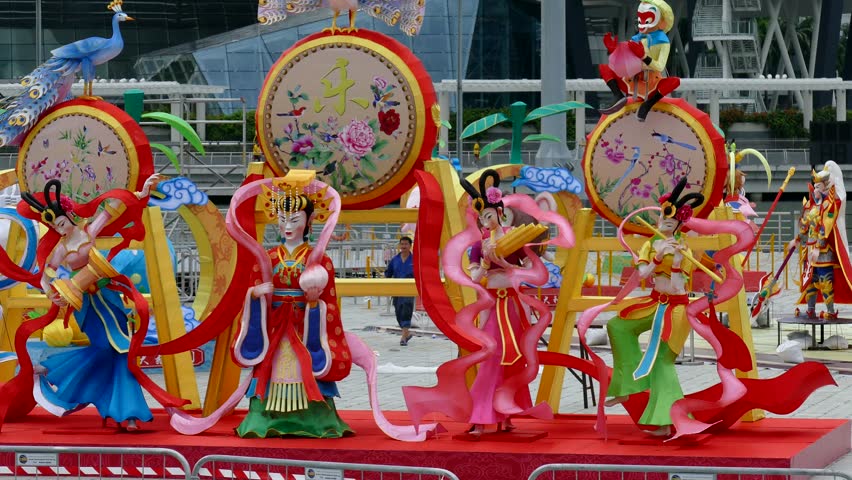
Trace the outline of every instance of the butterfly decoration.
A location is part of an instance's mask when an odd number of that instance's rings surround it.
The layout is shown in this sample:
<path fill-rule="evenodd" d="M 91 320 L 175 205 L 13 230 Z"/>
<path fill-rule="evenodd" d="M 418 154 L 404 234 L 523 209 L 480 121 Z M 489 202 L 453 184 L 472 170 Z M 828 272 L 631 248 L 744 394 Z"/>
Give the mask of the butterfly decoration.
<path fill-rule="evenodd" d="M 99 157 L 103 154 L 111 155 L 115 155 L 117 151 L 111 150 L 110 149 L 110 145 L 104 146 L 102 144 L 100 140 L 98 142 L 98 150 L 97 154 Z"/>
<path fill-rule="evenodd" d="M 44 139 L 43 142 L 43 146 L 45 149 L 49 148 L 49 139 Z"/>

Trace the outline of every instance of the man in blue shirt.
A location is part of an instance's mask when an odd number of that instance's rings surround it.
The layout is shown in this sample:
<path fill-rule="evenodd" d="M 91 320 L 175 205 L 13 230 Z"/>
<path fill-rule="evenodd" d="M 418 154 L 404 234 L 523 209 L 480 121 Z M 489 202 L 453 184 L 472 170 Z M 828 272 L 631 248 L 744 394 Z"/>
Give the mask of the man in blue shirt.
<path fill-rule="evenodd" d="M 400 238 L 398 246 L 400 252 L 391 259 L 385 272 L 385 278 L 414 278 L 413 269 L 413 256 L 411 252 L 412 240 L 411 238 L 404 236 Z M 392 301 L 395 311 L 397 321 L 402 330 L 400 345 L 405 347 L 413 335 L 409 333 L 410 326 L 415 304 L 415 297 L 393 297 Z"/>

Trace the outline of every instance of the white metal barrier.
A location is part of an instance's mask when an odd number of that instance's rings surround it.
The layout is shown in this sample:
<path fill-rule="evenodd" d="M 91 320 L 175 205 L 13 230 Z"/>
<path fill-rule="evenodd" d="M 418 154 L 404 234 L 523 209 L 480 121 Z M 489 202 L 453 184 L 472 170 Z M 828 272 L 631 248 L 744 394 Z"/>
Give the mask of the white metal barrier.
<path fill-rule="evenodd" d="M 259 480 L 357 480 L 402 480 L 406 479 L 429 480 L 459 480 L 457 476 L 450 471 L 438 468 L 327 462 L 215 455 L 210 455 L 200 459 L 192 470 L 191 480 L 229 480 L 236 479 Z"/>
<path fill-rule="evenodd" d="M 773 480 L 815 479 L 852 480 L 852 476 L 844 473 L 815 469 L 757 468 L 725 467 L 650 466 L 611 465 L 595 464 L 546 464 L 533 471 L 527 480 L 556 480 L 569 479 L 622 480 L 626 479 L 645 480 Z"/>
<path fill-rule="evenodd" d="M 185 480 L 190 480 L 190 465 L 186 458 L 174 450 L 162 448 L 110 447 L 62 447 L 40 446 L 0 446 L 0 478 L 27 478 L 76 479 L 123 478 Z"/>

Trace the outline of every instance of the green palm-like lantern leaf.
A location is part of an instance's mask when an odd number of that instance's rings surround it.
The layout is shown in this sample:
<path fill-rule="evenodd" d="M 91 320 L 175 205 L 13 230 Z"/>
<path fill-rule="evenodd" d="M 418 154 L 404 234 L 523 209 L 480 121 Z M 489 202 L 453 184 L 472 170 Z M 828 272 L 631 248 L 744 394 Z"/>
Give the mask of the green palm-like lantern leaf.
<path fill-rule="evenodd" d="M 163 112 L 150 112 L 142 115 L 142 119 L 159 121 L 168 125 L 173 128 L 181 134 L 183 138 L 187 140 L 194 149 L 203 155 L 207 154 L 206 153 L 201 140 L 197 133 L 190 124 L 181 118 L 171 114 Z M 179 173 L 180 171 L 180 165 L 176 154 L 172 149 L 164 145 L 156 143 L 151 143 L 150 146 L 164 153 Z"/>
<path fill-rule="evenodd" d="M 150 112 L 142 115 L 142 118 L 154 120 L 165 123 L 176 130 L 201 154 L 206 154 L 200 138 L 196 132 L 190 124 L 184 120 L 174 115 L 163 112 Z"/>
<path fill-rule="evenodd" d="M 182 173 L 181 172 L 180 164 L 176 154 L 171 148 L 165 145 L 157 143 L 150 143 L 150 147 L 154 148 L 158 150 L 164 154 L 169 160 L 177 171 L 178 173 Z"/>
<path fill-rule="evenodd" d="M 480 157 L 484 157 L 493 151 L 505 145 L 510 143 L 510 141 L 506 139 L 498 139 L 493 142 L 486 145 L 481 149 L 480 153 Z"/>
<path fill-rule="evenodd" d="M 512 129 L 512 140 L 501 139 L 491 143 L 482 148 L 479 156 L 483 156 L 511 142 L 512 148 L 510 156 L 510 164 L 521 164 L 521 146 L 522 142 L 541 141 L 563 142 L 560 138 L 552 135 L 544 134 L 538 134 L 530 135 L 522 139 L 523 125 L 528 122 L 563 113 L 580 108 L 592 108 L 589 104 L 573 101 L 543 106 L 526 114 L 526 104 L 522 102 L 515 102 L 510 107 L 510 115 L 499 113 L 482 118 L 469 125 L 463 130 L 461 138 L 465 139 L 480 133 L 505 121 L 511 121 Z"/>
<path fill-rule="evenodd" d="M 509 117 L 502 113 L 496 113 L 480 119 L 465 127 L 460 138 L 465 139 L 485 131 L 503 122 L 509 120 Z"/>
<path fill-rule="evenodd" d="M 524 138 L 523 141 L 524 143 L 528 142 L 541 141 L 547 141 L 559 143 L 562 142 L 562 139 L 556 136 L 547 134 L 531 134 Z"/>
<path fill-rule="evenodd" d="M 524 123 L 550 116 L 568 112 L 569 111 L 580 108 L 594 108 L 589 105 L 579 102 L 571 101 L 558 104 L 547 105 L 533 110 L 528 114 L 524 120 Z"/>

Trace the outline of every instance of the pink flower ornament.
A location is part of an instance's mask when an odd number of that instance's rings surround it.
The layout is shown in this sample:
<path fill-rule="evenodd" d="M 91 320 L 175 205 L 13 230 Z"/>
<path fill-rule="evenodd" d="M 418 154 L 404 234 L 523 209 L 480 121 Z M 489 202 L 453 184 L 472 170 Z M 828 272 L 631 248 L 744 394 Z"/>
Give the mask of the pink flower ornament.
<path fill-rule="evenodd" d="M 685 222 L 691 218 L 693 214 L 693 208 L 688 205 L 682 205 L 678 210 L 675 216 L 676 219 L 681 222 Z"/>
<path fill-rule="evenodd" d="M 486 198 L 489 204 L 495 204 L 499 203 L 502 199 L 502 192 L 499 188 L 493 187 L 489 187 L 486 191 Z"/>
<path fill-rule="evenodd" d="M 60 199 L 60 205 L 63 211 L 64 210 L 67 214 L 72 215 L 73 213 L 73 204 L 69 198 L 63 195 Z"/>

